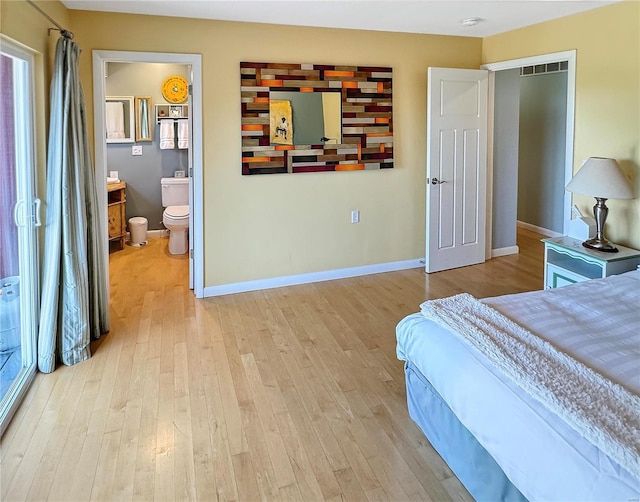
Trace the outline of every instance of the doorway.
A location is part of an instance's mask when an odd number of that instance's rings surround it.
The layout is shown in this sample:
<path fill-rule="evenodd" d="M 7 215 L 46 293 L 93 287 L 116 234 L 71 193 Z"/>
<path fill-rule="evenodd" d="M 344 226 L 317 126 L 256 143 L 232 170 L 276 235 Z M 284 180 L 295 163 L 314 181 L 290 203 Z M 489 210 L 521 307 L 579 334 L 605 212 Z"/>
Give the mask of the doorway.
<path fill-rule="evenodd" d="M 560 137 L 559 141 L 564 141 L 564 159 L 561 159 L 562 172 L 558 174 L 555 183 L 562 182 L 562 188 L 569 182 L 573 174 L 573 143 L 574 129 L 576 50 L 525 58 L 483 65 L 483 68 L 490 71 L 490 107 L 490 133 L 488 153 L 488 170 L 489 204 L 492 209 L 489 213 L 488 220 L 487 256 L 499 256 L 518 252 L 515 240 L 515 225 L 514 216 L 517 211 L 517 181 L 518 149 L 518 135 L 516 134 L 509 138 L 502 137 L 501 153 L 507 150 L 511 152 L 513 162 L 506 162 L 510 166 L 497 172 L 497 152 L 495 146 L 495 136 L 496 106 L 501 97 L 496 94 L 496 80 L 497 72 L 542 66 L 546 68 L 560 61 L 566 61 L 566 110 L 564 139 Z M 566 233 L 571 216 L 571 195 L 563 190 L 562 200 L 557 202 L 561 206 L 561 219 L 562 233 Z M 509 235 L 496 235 L 496 230 L 508 228 Z M 503 218 L 509 218 L 508 222 Z"/>
<path fill-rule="evenodd" d="M 105 81 L 108 65 L 113 64 L 157 63 L 168 65 L 182 65 L 190 69 L 189 80 L 191 84 L 191 92 L 187 104 L 187 111 L 191 126 L 188 165 L 185 173 L 189 180 L 190 201 L 189 206 L 189 283 L 197 298 L 202 298 L 204 293 L 203 249 L 202 150 L 202 69 L 201 56 L 193 54 L 149 53 L 139 52 L 105 51 L 93 51 L 94 111 L 94 126 L 96 157 L 96 182 L 100 207 L 107 207 L 107 162 L 105 104 L 107 95 Z M 107 218 L 103 218 L 103 233 L 106 242 L 108 238 Z M 105 246 L 104 255 L 108 255 L 109 248 Z M 108 256 L 105 256 L 105 262 L 108 268 Z"/>

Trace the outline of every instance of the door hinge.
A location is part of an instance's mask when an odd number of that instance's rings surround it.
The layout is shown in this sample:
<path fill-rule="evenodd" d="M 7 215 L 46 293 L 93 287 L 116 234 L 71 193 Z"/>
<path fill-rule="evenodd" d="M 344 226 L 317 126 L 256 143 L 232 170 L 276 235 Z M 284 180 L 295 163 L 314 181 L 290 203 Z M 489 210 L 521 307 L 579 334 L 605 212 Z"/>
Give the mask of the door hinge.
<path fill-rule="evenodd" d="M 190 259 L 193 259 L 193 249 L 190 249 L 189 255 L 190 253 Z"/>
<path fill-rule="evenodd" d="M 188 92 L 190 96 L 193 95 L 193 86 L 194 85 L 190 84 L 188 86 Z"/>
<path fill-rule="evenodd" d="M 190 166 L 188 170 L 189 172 L 189 177 L 193 177 L 193 168 L 191 167 Z"/>

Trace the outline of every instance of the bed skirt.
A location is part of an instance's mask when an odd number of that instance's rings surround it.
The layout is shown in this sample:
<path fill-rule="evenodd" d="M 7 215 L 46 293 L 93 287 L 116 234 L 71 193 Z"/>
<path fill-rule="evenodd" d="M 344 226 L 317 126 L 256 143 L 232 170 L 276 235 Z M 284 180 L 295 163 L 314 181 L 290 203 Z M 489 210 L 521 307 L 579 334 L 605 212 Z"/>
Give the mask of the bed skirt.
<path fill-rule="evenodd" d="M 475 438 L 460 422 L 448 406 L 427 380 L 411 363 L 407 361 L 405 368 L 408 410 L 411 417 L 420 427 L 433 447 L 445 461 L 475 500 L 491 502 L 500 501 L 519 502 L 527 500 L 510 481 L 490 454 L 478 442 Z"/>

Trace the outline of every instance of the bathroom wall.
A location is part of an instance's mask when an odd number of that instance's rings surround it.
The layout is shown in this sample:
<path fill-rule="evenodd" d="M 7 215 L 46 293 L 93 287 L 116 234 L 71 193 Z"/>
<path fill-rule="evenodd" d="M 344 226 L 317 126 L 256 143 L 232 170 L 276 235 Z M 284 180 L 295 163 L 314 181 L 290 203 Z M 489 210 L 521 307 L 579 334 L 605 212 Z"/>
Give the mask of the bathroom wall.
<path fill-rule="evenodd" d="M 188 170 L 188 150 L 177 149 L 163 150 L 159 149 L 159 125 L 154 122 L 153 141 L 134 143 L 108 143 L 107 148 L 107 171 L 118 171 L 119 177 L 127 183 L 126 219 L 140 215 L 147 218 L 149 230 L 163 229 L 160 178 L 165 177 L 172 177 L 175 170 Z M 187 77 L 189 68 L 184 65 L 174 65 L 154 63 L 108 63 L 106 71 L 107 75 L 105 87 L 107 96 L 151 96 L 152 105 L 167 103 L 161 95 L 161 83 L 167 76 L 177 74 Z M 132 156 L 132 145 L 142 146 L 142 156 Z M 155 105 L 151 108 L 155 115 Z"/>

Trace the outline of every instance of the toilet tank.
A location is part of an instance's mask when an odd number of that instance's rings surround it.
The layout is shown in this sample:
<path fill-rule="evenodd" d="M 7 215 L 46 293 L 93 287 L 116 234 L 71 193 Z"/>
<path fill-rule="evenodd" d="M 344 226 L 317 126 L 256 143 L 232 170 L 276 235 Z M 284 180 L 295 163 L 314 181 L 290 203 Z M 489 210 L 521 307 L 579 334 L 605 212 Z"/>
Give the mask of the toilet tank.
<path fill-rule="evenodd" d="M 189 205 L 189 178 L 161 178 L 162 200 L 162 206 L 164 207 L 180 205 Z"/>

